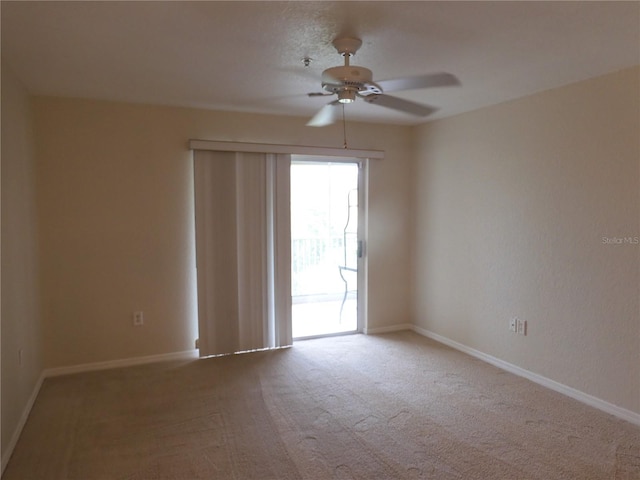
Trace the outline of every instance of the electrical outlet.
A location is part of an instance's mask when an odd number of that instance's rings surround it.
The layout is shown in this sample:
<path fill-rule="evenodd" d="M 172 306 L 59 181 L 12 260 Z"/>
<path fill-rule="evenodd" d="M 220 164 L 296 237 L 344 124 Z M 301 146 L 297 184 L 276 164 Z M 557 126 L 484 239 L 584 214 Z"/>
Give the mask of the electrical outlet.
<path fill-rule="evenodd" d="M 143 326 L 144 322 L 143 312 L 141 311 L 137 311 L 133 313 L 133 326 Z"/>
<path fill-rule="evenodd" d="M 509 323 L 509 330 L 514 333 L 517 332 L 517 325 L 518 319 L 519 318 L 515 317 L 511 319 Z"/>
<path fill-rule="evenodd" d="M 525 320 L 518 319 L 517 322 L 516 328 L 517 334 L 526 336 L 527 332 L 527 321 Z"/>

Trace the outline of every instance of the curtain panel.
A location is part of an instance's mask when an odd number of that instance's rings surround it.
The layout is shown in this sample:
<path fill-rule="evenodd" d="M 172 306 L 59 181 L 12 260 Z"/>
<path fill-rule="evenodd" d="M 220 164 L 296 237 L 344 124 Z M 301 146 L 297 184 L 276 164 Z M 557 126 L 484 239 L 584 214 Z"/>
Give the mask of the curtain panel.
<path fill-rule="evenodd" d="M 194 150 L 194 179 L 199 340 L 200 356 L 204 356 L 291 345 L 290 200 L 290 155 Z"/>

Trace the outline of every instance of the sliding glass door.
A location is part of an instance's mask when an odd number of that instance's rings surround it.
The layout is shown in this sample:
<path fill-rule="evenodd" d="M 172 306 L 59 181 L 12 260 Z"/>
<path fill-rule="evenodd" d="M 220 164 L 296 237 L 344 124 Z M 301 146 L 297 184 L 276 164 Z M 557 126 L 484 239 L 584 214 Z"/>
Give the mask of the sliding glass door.
<path fill-rule="evenodd" d="M 292 332 L 294 338 L 304 338 L 361 331 L 361 312 L 357 305 L 364 295 L 361 266 L 363 255 L 364 207 L 362 186 L 364 169 L 361 161 L 354 159 L 322 159 L 314 157 L 292 156 L 291 173 L 291 230 Z"/>
<path fill-rule="evenodd" d="M 362 331 L 366 320 L 366 193 L 368 158 L 382 158 L 382 152 L 308 147 L 284 147 L 280 145 L 246 144 L 193 140 L 189 143 L 194 152 L 194 194 L 199 343 L 200 356 L 227 354 L 249 350 L 287 346 L 295 339 Z M 342 152 L 363 157 L 342 157 Z"/>

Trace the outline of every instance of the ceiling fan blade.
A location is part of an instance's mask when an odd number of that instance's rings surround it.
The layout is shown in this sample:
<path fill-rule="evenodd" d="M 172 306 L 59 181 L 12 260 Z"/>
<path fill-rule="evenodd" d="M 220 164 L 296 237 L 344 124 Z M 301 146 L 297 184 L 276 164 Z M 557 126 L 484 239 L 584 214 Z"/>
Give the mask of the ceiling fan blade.
<path fill-rule="evenodd" d="M 341 104 L 336 100 L 336 101 L 330 103 L 321 108 L 309 121 L 306 125 L 308 126 L 321 127 L 329 125 L 335 122 L 337 118 L 338 111 L 336 107 Z"/>
<path fill-rule="evenodd" d="M 389 92 L 414 89 L 448 86 L 456 86 L 460 85 L 460 81 L 452 74 L 442 72 L 442 73 L 429 74 L 417 76 L 383 80 L 377 82 L 384 92 Z"/>
<path fill-rule="evenodd" d="M 370 95 L 363 97 L 366 102 L 379 105 L 404 112 L 410 114 L 423 117 L 435 112 L 438 108 L 410 101 L 398 97 L 382 94 Z"/>

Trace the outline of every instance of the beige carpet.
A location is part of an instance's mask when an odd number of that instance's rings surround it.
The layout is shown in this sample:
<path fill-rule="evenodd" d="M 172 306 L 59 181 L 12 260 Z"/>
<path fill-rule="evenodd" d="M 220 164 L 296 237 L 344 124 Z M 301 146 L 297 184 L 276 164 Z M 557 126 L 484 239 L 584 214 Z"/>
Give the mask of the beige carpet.
<path fill-rule="evenodd" d="M 357 335 L 299 342 L 293 348 L 186 362 L 175 362 L 80 374 L 46 380 L 3 479 L 362 479 L 479 479 L 539 480 L 572 479 L 640 480 L 640 428 L 412 333 L 402 332 L 378 336 Z"/>

